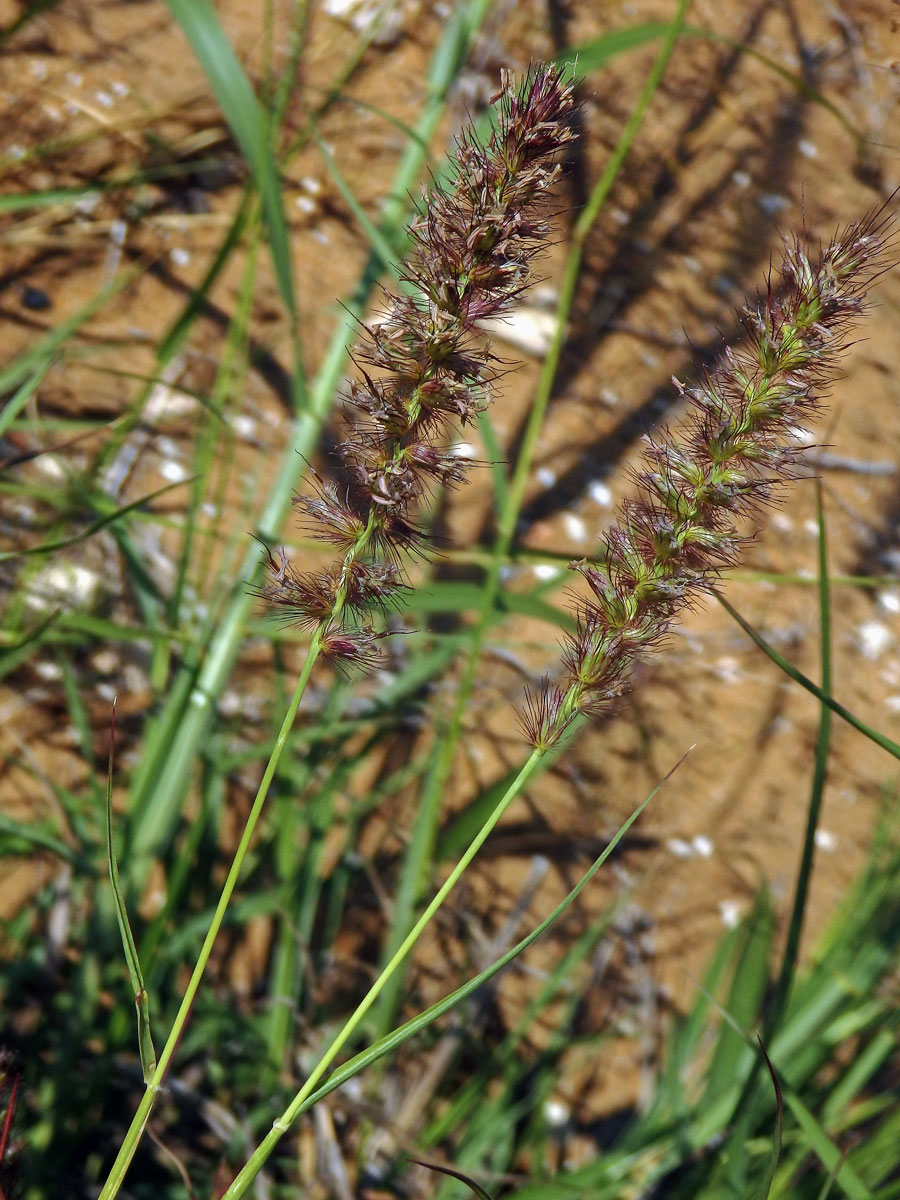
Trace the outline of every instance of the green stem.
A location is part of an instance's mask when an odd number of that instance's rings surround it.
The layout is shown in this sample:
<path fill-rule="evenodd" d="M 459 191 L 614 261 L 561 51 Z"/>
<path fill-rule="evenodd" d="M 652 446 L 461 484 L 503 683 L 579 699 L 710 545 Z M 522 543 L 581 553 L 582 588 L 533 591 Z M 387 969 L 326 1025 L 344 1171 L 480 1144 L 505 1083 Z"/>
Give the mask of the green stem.
<path fill-rule="evenodd" d="M 236 1200 L 243 1195 L 326 1072 L 333 1061 L 358 1027 L 390 978 L 399 967 L 454 887 L 509 806 L 539 767 L 546 751 L 534 749 L 446 880 L 379 975 L 363 999 L 348 1019 L 312 1072 L 286 1109 L 273 1123 L 272 1129 L 257 1148 L 224 1194 L 221 1200 Z"/>
<path fill-rule="evenodd" d="M 664 42 L 614 150 L 574 227 L 556 308 L 553 339 L 544 359 L 513 472 L 498 519 L 497 533 L 482 590 L 482 601 L 472 630 L 466 662 L 455 693 L 453 706 L 440 735 L 440 743 L 419 799 L 416 824 L 394 902 L 394 943 L 408 924 L 423 891 L 437 833 L 440 803 L 455 757 L 476 676 L 483 644 L 501 590 L 501 568 L 508 562 L 539 438 L 546 418 L 582 266 L 585 245 L 644 120 L 683 27 L 691 0 L 681 0 Z M 395 1016 L 403 977 L 399 974 L 383 997 L 376 1030 L 383 1036 Z M 389 940 L 388 953 L 395 947 Z"/>
<path fill-rule="evenodd" d="M 99 1196 L 99 1200 L 110 1200 L 118 1194 L 141 1137 L 170 1061 L 186 1024 L 215 941 L 221 927 L 273 779 L 318 655 L 323 631 L 319 628 L 313 636 L 292 698 L 285 715 L 264 772 L 211 922 L 167 1040 L 108 1177 Z"/>
<path fill-rule="evenodd" d="M 822 702 L 820 712 L 815 761 L 804 840 L 788 934 L 781 966 L 765 1021 L 765 1040 L 770 1040 L 780 1023 L 792 989 L 809 891 L 815 854 L 815 837 L 820 817 L 827 773 L 832 714 L 828 705 Z M 826 533 L 821 480 L 817 484 L 817 508 L 819 535 L 820 663 L 822 690 L 830 695 L 833 682 L 831 646 L 831 620 Z"/>

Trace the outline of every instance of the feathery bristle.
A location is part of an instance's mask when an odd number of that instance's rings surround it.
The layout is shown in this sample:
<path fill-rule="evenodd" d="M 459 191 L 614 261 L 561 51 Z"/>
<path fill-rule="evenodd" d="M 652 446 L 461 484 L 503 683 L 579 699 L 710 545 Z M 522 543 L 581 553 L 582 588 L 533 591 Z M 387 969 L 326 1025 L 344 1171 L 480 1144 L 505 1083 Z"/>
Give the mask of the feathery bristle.
<path fill-rule="evenodd" d="M 660 644 L 673 622 L 701 592 L 711 590 L 722 571 L 736 563 L 745 540 L 737 525 L 777 498 L 779 488 L 793 477 L 802 452 L 792 435 L 797 425 L 820 409 L 820 391 L 831 381 L 850 326 L 863 313 L 866 290 L 890 262 L 892 219 L 882 208 L 841 232 L 812 259 L 800 237 L 786 242 L 778 288 L 772 286 L 742 316 L 746 336 L 739 347 L 725 349 L 720 366 L 691 387 L 672 381 L 691 407 L 680 436 L 665 428 L 649 439 L 639 469 L 631 474 L 638 494 L 621 506 L 619 520 L 606 535 L 597 564 L 573 563 L 592 593 L 576 603 L 577 627 L 563 649 L 564 684 L 548 685 L 544 700 L 529 698 L 523 723 L 536 747 L 552 746 L 578 714 L 600 708 L 622 692 L 634 660 Z"/>
<path fill-rule="evenodd" d="M 404 555 L 424 552 L 426 540 L 414 516 L 428 489 L 461 483 L 469 465 L 445 449 L 451 423 L 468 424 L 486 406 L 485 385 L 496 378 L 490 347 L 476 323 L 507 311 L 531 280 L 530 262 L 544 245 L 549 229 L 545 216 L 548 191 L 559 174 L 558 157 L 571 138 L 572 90 L 555 67 L 535 66 L 517 90 L 504 71 L 496 127 L 485 146 L 470 127 L 459 137 L 450 184 L 431 189 L 409 231 L 411 246 L 401 277 L 415 287 L 415 296 L 386 294 L 385 315 L 363 328 L 364 337 L 355 354 L 363 381 L 350 384 L 346 405 L 355 415 L 338 450 L 349 474 L 344 498 L 316 477 L 316 494 L 297 498 L 296 503 L 316 536 L 339 547 L 344 560 L 320 575 L 295 573 L 283 559 L 270 558 L 270 577 L 259 593 L 297 624 L 324 629 L 322 650 L 336 660 L 371 666 L 377 655 L 377 636 L 360 622 L 366 607 L 383 607 L 403 584 L 398 565 Z M 349 583 L 353 563 L 368 585 L 354 593 Z"/>

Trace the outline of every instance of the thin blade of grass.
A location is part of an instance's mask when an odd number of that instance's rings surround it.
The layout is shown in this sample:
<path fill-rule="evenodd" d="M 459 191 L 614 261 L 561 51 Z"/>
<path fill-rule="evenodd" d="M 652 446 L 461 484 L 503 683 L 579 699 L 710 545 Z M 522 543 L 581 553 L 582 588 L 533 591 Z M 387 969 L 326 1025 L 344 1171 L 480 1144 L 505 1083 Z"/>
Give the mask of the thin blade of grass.
<path fill-rule="evenodd" d="M 36 847 L 50 852 L 68 862 L 84 865 L 77 852 L 73 848 L 36 825 L 19 821 L 0 812 L 0 836 L 20 841 L 26 847 Z M 11 853 L 21 853 L 22 851 L 14 846 L 7 851 Z"/>
<path fill-rule="evenodd" d="M 312 136 L 317 146 L 322 160 L 338 191 L 341 195 L 367 239 L 372 250 L 384 269 L 399 283 L 401 276 L 400 263 L 389 241 L 378 227 L 372 222 L 359 203 L 352 189 L 343 176 L 333 156 L 328 149 L 319 133 L 317 125 L 314 121 L 311 126 Z"/>
<path fill-rule="evenodd" d="M 184 480 L 167 484 L 158 489 L 114 510 L 100 518 L 78 534 L 55 541 L 19 550 L 0 552 L 0 562 L 12 559 L 31 557 L 42 554 L 48 554 L 72 546 L 90 538 L 103 529 L 120 519 L 128 513 L 142 507 L 175 488 L 182 487 L 191 482 L 191 476 Z"/>
<path fill-rule="evenodd" d="M 149 1010 L 149 996 L 146 989 L 121 887 L 113 837 L 112 785 L 113 778 L 115 711 L 114 706 L 110 730 L 110 743 L 106 800 L 106 830 L 107 864 L 115 905 L 115 909 L 137 1012 L 138 1043 L 144 1081 L 148 1084 L 156 1067 L 156 1057 L 151 1034 Z"/>
<path fill-rule="evenodd" d="M 4 405 L 0 415 L 0 437 L 4 434 L 35 393 L 51 364 L 52 357 L 48 356 L 44 361 L 38 365 L 33 374 L 22 383 L 18 390 Z"/>
<path fill-rule="evenodd" d="M 420 614 L 441 613 L 461 614 L 470 611 L 479 611 L 483 590 L 479 584 L 450 579 L 446 580 L 433 580 L 416 591 L 402 597 L 398 606 L 398 611 Z M 573 629 L 575 622 L 570 612 L 542 599 L 536 589 L 531 592 L 521 592 L 504 589 L 498 594 L 493 623 L 511 612 L 532 617 L 547 623 L 556 628 L 568 631 Z"/>
<path fill-rule="evenodd" d="M 822 1110 L 822 1118 L 826 1127 L 831 1127 L 862 1091 L 870 1079 L 886 1062 L 897 1046 L 897 1031 L 895 1022 L 879 1031 L 866 1048 L 860 1051 L 833 1088 Z"/>
<path fill-rule="evenodd" d="M 822 1127 L 810 1110 L 793 1090 L 787 1090 L 785 1097 L 787 1105 L 798 1124 L 805 1135 L 811 1149 L 815 1153 L 827 1170 L 835 1172 L 835 1182 L 843 1191 L 849 1200 L 873 1200 L 872 1193 Z"/>
<path fill-rule="evenodd" d="M 488 409 L 484 409 L 478 416 L 478 425 L 488 457 L 494 494 L 494 514 L 502 512 L 507 500 L 507 466 L 505 456 Z"/>
<path fill-rule="evenodd" d="M 829 1173 L 818 1196 L 818 1200 L 828 1200 L 836 1184 L 838 1172 L 844 1161 L 845 1155 L 842 1155 L 835 1164 Z"/>
<path fill-rule="evenodd" d="M 859 150 L 866 145 L 867 138 L 865 132 L 854 125 L 841 109 L 800 75 L 746 43 L 702 26 L 684 25 L 683 37 L 705 40 L 720 44 L 754 58 L 790 84 L 798 94 L 811 100 L 833 115 L 853 137 Z M 561 64 L 571 62 L 574 56 L 580 72 L 587 72 L 603 65 L 623 52 L 636 48 L 665 36 L 670 28 L 667 22 L 648 22 L 608 33 L 597 39 L 568 48 L 555 60 Z"/>
<path fill-rule="evenodd" d="M 548 916 L 525 937 L 488 967 L 458 988 L 336 1069 L 321 1086 L 306 1099 L 297 1115 L 305 1111 L 349 1079 L 394 1050 L 475 992 L 498 974 L 543 935 L 571 906 L 607 860 L 639 817 L 684 760 L 686 753 L 632 812 L 612 837 L 607 845 L 574 887 Z"/>
<path fill-rule="evenodd" d="M 815 851 L 815 832 L 818 824 L 827 770 L 831 723 L 831 709 L 822 704 L 805 834 L 786 943 L 775 985 L 763 1016 L 764 1040 L 770 1040 L 780 1027 L 790 994 L 795 972 Z M 760 1097 L 758 1083 L 763 1061 L 757 1058 L 746 1080 L 736 1107 L 737 1119 L 725 1156 L 729 1163 L 729 1177 L 733 1186 L 740 1186 L 746 1159 L 746 1146 L 757 1119 Z M 832 680 L 827 545 L 820 484 L 817 493 L 819 538 L 818 546 L 820 617 L 820 651 L 823 690 L 830 693 Z M 736 1012 L 730 1004 L 740 1026 L 745 1027 L 749 1024 L 748 1014 Z"/>
<path fill-rule="evenodd" d="M 297 313 L 288 229 L 283 207 L 279 170 L 273 152 L 270 122 L 222 27 L 215 9 L 205 0 L 167 0 L 167 5 L 187 38 L 207 78 L 214 95 L 250 168 L 260 195 L 267 226 L 274 269 L 283 300 L 292 319 L 296 319 Z"/>
<path fill-rule="evenodd" d="M 729 1014 L 730 1019 L 724 1022 L 708 1070 L 708 1097 L 716 1095 L 725 1087 L 731 1087 L 740 1074 L 741 1064 L 745 1058 L 745 1029 L 753 1026 L 758 1019 L 769 981 L 769 962 L 773 946 L 775 928 L 774 915 L 768 891 L 764 888 L 759 892 L 754 910 L 743 924 L 745 938 L 723 1011 Z"/>
<path fill-rule="evenodd" d="M 434 1172 L 443 1174 L 459 1180 L 469 1187 L 480 1200 L 494 1200 L 490 1193 L 467 1175 L 453 1168 L 439 1164 L 431 1163 L 411 1157 L 409 1161 Z"/>
<path fill-rule="evenodd" d="M 762 1040 L 758 1038 L 759 1048 L 772 1082 L 776 1098 L 775 1121 L 772 1139 L 772 1146 L 763 1176 L 754 1194 L 753 1200 L 767 1200 L 770 1193 L 780 1159 L 783 1141 L 783 1098 L 778 1076 L 769 1058 Z"/>
<path fill-rule="evenodd" d="M 817 736 L 815 758 L 804 840 L 787 938 L 780 969 L 768 1010 L 765 1025 L 767 1034 L 778 1025 L 789 996 L 797 964 L 815 853 L 815 838 L 820 818 L 829 757 L 832 712 L 824 700 L 821 705 Z M 831 696 L 833 677 L 831 643 L 831 615 L 826 528 L 821 479 L 816 481 L 816 494 L 818 533 L 818 558 L 821 686 L 824 693 Z"/>
<path fill-rule="evenodd" d="M 894 757 L 900 760 L 900 745 L 889 738 L 870 727 L 833 698 L 789 662 L 756 631 L 718 591 L 712 592 L 720 604 L 754 642 L 784 673 L 817 698 L 833 712 L 861 733 Z"/>

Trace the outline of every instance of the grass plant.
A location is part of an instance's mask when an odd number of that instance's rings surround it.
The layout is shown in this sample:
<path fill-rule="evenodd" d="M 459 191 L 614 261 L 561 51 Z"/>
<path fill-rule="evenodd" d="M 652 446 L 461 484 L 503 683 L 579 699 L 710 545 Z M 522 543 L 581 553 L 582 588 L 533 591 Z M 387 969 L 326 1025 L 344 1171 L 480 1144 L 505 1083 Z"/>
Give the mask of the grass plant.
<path fill-rule="evenodd" d="M 484 570 L 475 585 L 433 567 L 433 546 L 452 564 L 466 556 L 439 544 L 440 497 L 463 478 L 465 462 L 451 449 L 457 426 L 478 426 L 492 459 L 503 454 L 486 402 L 504 372 L 478 322 L 512 310 L 530 281 L 529 260 L 558 235 L 560 164 L 573 149 L 574 82 L 567 68 L 534 66 L 519 80 L 503 73 L 494 123 L 466 126 L 451 165 L 437 165 L 409 224 L 408 196 L 418 186 L 451 92 L 491 11 L 490 0 L 454 4 L 432 57 L 417 124 L 400 128 L 405 148 L 380 219 L 365 211 L 321 131 L 379 32 L 370 25 L 300 122 L 287 117 L 310 32 L 310 5 L 292 4 L 286 65 L 276 72 L 271 11 L 261 86 L 255 86 L 206 0 L 168 0 L 247 168 L 242 192 L 200 283 L 157 344 L 127 410 L 113 420 L 49 426 L 34 402 L 48 377 L 85 356 L 78 334 L 145 270 L 129 267 L 0 372 L 0 435 L 39 449 L 7 454 L 8 495 L 37 507 L 33 531 L 21 528 L 0 560 L 15 588 L 5 609 L 0 678 L 26 679 L 33 666 L 53 678 L 87 775 L 68 787 L 22 746 L 7 756 L 48 798 L 43 819 L 0 818 L 0 847 L 7 856 L 53 862 L 56 875 L 5 931 L 0 1094 L 0 1189 L 3 1197 L 348 1195 L 398 1188 L 407 1159 L 441 1157 L 421 1187 L 437 1197 L 571 1198 L 828 1196 L 881 1200 L 900 1195 L 900 1109 L 889 1092 L 897 1067 L 896 955 L 900 938 L 900 841 L 887 814 L 864 875 L 805 963 L 800 953 L 835 716 L 897 759 L 900 747 L 835 698 L 826 509 L 818 494 L 820 676 L 813 682 L 747 623 L 718 589 L 764 506 L 792 484 L 803 456 L 792 433 L 816 411 L 872 284 L 892 263 L 890 211 L 878 208 L 817 249 L 797 237 L 716 364 L 683 386 L 687 432 L 655 431 L 600 554 L 574 565 L 582 590 L 572 604 L 505 587 L 505 569 L 527 557 L 516 536 L 588 249 L 682 37 L 714 41 L 713 31 L 687 25 L 688 0 L 666 22 L 636 26 L 585 46 L 581 70 L 656 41 L 656 55 L 605 167 L 572 224 L 551 340 L 510 469 L 491 463 L 495 530 L 470 557 Z M 765 884 L 748 916 L 722 938 L 690 1008 L 672 1018 L 649 1100 L 597 1135 L 588 1161 L 565 1162 L 549 1106 L 574 1050 L 602 1058 L 610 1033 L 583 1029 L 582 1010 L 597 982 L 598 949 L 619 938 L 623 901 L 576 935 L 530 997 L 520 1020 L 497 1031 L 489 1011 L 492 982 L 553 927 L 565 927 L 598 872 L 623 845 L 663 781 L 600 846 L 560 903 L 522 938 L 515 929 L 449 993 L 410 1017 L 408 961 L 421 936 L 448 919 L 446 902 L 513 803 L 569 750 L 698 596 L 712 592 L 783 673 L 820 702 L 806 819 L 785 942 Z M 563 666 L 528 699 L 521 722 L 530 748 L 441 827 L 453 768 L 466 745 L 466 719 L 490 642 L 510 612 L 543 623 L 564 640 Z M 282 181 L 300 152 L 315 146 L 369 253 L 315 373 L 310 370 Z M 225 270 L 240 267 L 211 386 L 192 394 L 192 475 L 138 496 L 111 481 L 152 415 Z M 220 530 L 204 514 L 223 511 L 238 452 L 232 428 L 255 356 L 254 301 L 269 271 L 283 308 L 291 430 L 278 462 L 258 470 L 243 509 Z M 418 798 L 383 919 L 365 930 L 353 980 L 324 993 L 323 964 L 341 964 L 353 893 L 378 873 L 369 848 L 372 817 L 404 790 Z M 104 644 L 142 653 L 154 709 L 140 726 L 120 715 L 118 764 L 103 787 L 105 742 L 82 686 L 89 652 Z M 74 591 L 72 558 L 99 546 L 116 556 L 132 605 L 62 601 L 45 566 L 65 562 L 63 585 Z M 251 732 L 226 711 L 240 655 L 249 641 L 273 648 L 273 696 Z M 364 1100 L 391 1083 L 392 1062 L 415 1098 L 422 1059 L 435 1073 L 409 1128 L 370 1129 Z M 268 947 L 252 1003 L 233 1004 L 223 963 L 262 926 Z M 176 487 L 187 497 L 182 518 L 167 522 L 178 546 L 169 585 L 157 579 L 145 534 Z M 309 466 L 342 395 L 351 414 L 338 441 L 337 484 Z M 62 185 L 6 196 L 0 210 L 14 214 L 77 202 L 86 189 Z M 292 498 L 312 533 L 288 553 L 279 546 Z M 53 449 L 66 486 L 48 487 L 28 464 Z M 139 165 L 97 185 L 113 195 L 150 178 Z M 327 1097 L 338 1095 L 354 1113 L 340 1147 Z M 406 755 L 386 754 L 426 720 L 435 734 Z M 810 82 L 788 78 L 806 98 L 851 122 Z M 394 289 L 372 317 L 373 288 L 386 271 Z M 247 805 L 234 807 L 234 779 L 254 777 Z M 392 671 L 372 690 L 363 677 L 388 663 Z M 454 616 L 448 631 L 427 627 L 431 614 Z M 34 146 L 30 158 L 53 157 L 59 146 Z M 385 653 L 392 636 L 412 652 Z"/>

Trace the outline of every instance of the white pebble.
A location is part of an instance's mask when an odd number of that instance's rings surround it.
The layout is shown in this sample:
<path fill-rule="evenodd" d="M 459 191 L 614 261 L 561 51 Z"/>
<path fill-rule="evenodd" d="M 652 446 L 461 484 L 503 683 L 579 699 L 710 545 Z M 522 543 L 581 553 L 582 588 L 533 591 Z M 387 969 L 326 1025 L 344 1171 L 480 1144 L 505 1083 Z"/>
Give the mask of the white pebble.
<path fill-rule="evenodd" d="M 692 841 L 692 845 L 696 854 L 701 857 L 708 858 L 712 856 L 714 849 L 714 845 L 712 841 L 704 835 L 696 835 Z"/>
<path fill-rule="evenodd" d="M 871 661 L 877 660 L 893 641 L 893 636 L 890 630 L 880 622 L 872 620 L 864 623 L 858 627 L 857 632 L 858 643 L 862 655 Z"/>
<path fill-rule="evenodd" d="M 771 526 L 781 532 L 788 533 L 794 530 L 795 526 L 792 519 L 782 512 L 775 512 L 771 518 Z"/>
<path fill-rule="evenodd" d="M 112 108 L 115 102 L 113 97 L 107 92 L 102 90 L 99 90 L 94 93 L 94 97 L 98 104 L 106 108 Z"/>
<path fill-rule="evenodd" d="M 554 471 L 548 467 L 540 467 L 536 472 L 536 478 L 541 485 L 546 488 L 550 488 L 554 486 L 557 481 L 557 477 Z"/>
<path fill-rule="evenodd" d="M 739 922 L 741 915 L 741 908 L 739 902 L 731 899 L 727 899 L 719 902 L 719 908 L 720 918 L 724 927 L 730 929 L 736 927 Z"/>
<path fill-rule="evenodd" d="M 251 417 L 245 414 L 236 414 L 231 417 L 229 422 L 237 435 L 246 440 L 251 440 L 256 436 L 257 430 L 257 422 Z"/>
<path fill-rule="evenodd" d="M 41 472 L 48 478 L 58 482 L 63 482 L 66 478 L 66 473 L 61 463 L 60 459 L 56 454 L 41 454 L 36 460 L 36 465 Z"/>
<path fill-rule="evenodd" d="M 74 207 L 79 214 L 87 215 L 93 212 L 100 202 L 100 193 L 96 191 L 89 191 L 79 198 L 75 203 Z"/>
<path fill-rule="evenodd" d="M 164 416 L 186 416 L 193 413 L 197 403 L 196 399 L 186 393 L 177 390 L 160 381 L 152 389 L 145 408 L 145 417 L 147 421 L 155 421 Z"/>
<path fill-rule="evenodd" d="M 221 715 L 226 716 L 233 716 L 238 714 L 242 711 L 244 704 L 244 699 L 241 694 L 234 690 L 227 690 L 222 695 L 218 704 L 218 709 Z"/>
<path fill-rule="evenodd" d="M 752 179 L 751 175 L 744 170 L 738 169 L 733 172 L 731 177 L 733 182 L 741 189 L 745 189 L 750 186 Z"/>
<path fill-rule="evenodd" d="M 304 195 L 294 197 L 294 205 L 302 212 L 306 214 L 313 214 L 317 209 L 317 204 L 310 196 Z"/>
<path fill-rule="evenodd" d="M 588 494 L 591 500 L 602 507 L 610 507 L 612 504 L 613 496 L 610 487 L 602 480 L 597 479 L 591 482 L 588 488 Z"/>
<path fill-rule="evenodd" d="M 835 834 L 819 827 L 815 832 L 814 839 L 816 847 L 828 853 L 833 852 L 836 848 L 839 840 Z"/>
<path fill-rule="evenodd" d="M 464 441 L 460 441 L 451 445 L 450 452 L 454 457 L 466 459 L 472 459 L 475 455 L 475 448 L 471 443 Z"/>
<path fill-rule="evenodd" d="M 129 92 L 128 86 L 124 82 L 116 80 L 110 84 L 111 91 L 116 95 L 121 98 L 128 96 Z"/>
<path fill-rule="evenodd" d="M 172 483 L 178 483 L 183 481 L 187 478 L 188 473 L 184 466 L 180 463 L 170 459 L 163 462 L 160 467 L 160 473 L 163 478 Z"/>
<path fill-rule="evenodd" d="M 119 658 L 110 647 L 102 649 L 92 656 L 91 665 L 98 671 L 104 674 L 109 675 L 113 674 L 119 667 Z"/>
<path fill-rule="evenodd" d="M 732 656 L 722 656 L 716 661 L 714 669 L 717 677 L 727 684 L 732 684 L 740 682 L 743 678 L 743 673 L 740 667 L 739 660 Z"/>
<path fill-rule="evenodd" d="M 41 661 L 36 663 L 34 669 L 39 678 L 46 681 L 56 681 L 62 678 L 62 670 L 56 663 L 47 661 Z"/>
<path fill-rule="evenodd" d="M 900 593 L 893 591 L 884 591 L 879 594 L 878 599 L 879 604 L 888 612 L 893 614 L 900 613 Z"/>
<path fill-rule="evenodd" d="M 767 215 L 774 215 L 782 212 L 790 206 L 791 202 L 789 198 L 783 195 L 775 193 L 767 193 L 759 197 L 758 204 L 763 213 Z"/>
<path fill-rule="evenodd" d="M 561 569 L 553 564 L 545 563 L 547 564 L 535 564 L 532 568 L 532 572 L 538 580 L 545 581 L 549 581 L 558 578 L 561 573 Z"/>
<path fill-rule="evenodd" d="M 585 522 L 581 517 L 576 514 L 566 512 L 563 517 L 563 524 L 567 534 L 572 540 L 579 541 L 586 541 L 588 534 L 587 526 Z"/>
<path fill-rule="evenodd" d="M 190 252 L 181 247 L 176 247 L 170 250 L 169 255 L 172 262 L 177 266 L 186 266 L 190 261 Z"/>
<path fill-rule="evenodd" d="M 814 159 L 818 157 L 818 149 L 815 143 L 808 139 L 801 139 L 798 143 L 798 150 L 803 156 L 809 159 Z"/>
<path fill-rule="evenodd" d="M 671 838 L 666 843 L 666 847 L 675 857 L 682 858 L 690 858 L 694 856 L 695 851 L 691 844 L 680 838 Z"/>
<path fill-rule="evenodd" d="M 555 314 L 532 306 L 522 305 L 501 317 L 483 319 L 478 322 L 479 327 L 511 344 L 523 352 L 536 357 L 543 357 L 548 351 L 556 335 L 558 324 Z"/>
<path fill-rule="evenodd" d="M 31 583 L 32 591 L 28 598 L 29 605 L 34 609 L 46 611 L 58 608 L 91 611 L 98 596 L 100 581 L 97 573 L 79 564 L 63 560 L 49 565 L 35 575 Z"/>
<path fill-rule="evenodd" d="M 545 1102 L 544 1109 L 544 1115 L 548 1125 L 552 1128 L 561 1128 L 568 1124 L 570 1117 L 570 1110 L 565 1104 L 558 1100 L 554 1099 L 550 1099 Z"/>
<path fill-rule="evenodd" d="M 893 694 L 885 698 L 885 704 L 889 712 L 896 714 L 900 713 L 900 694 Z"/>

